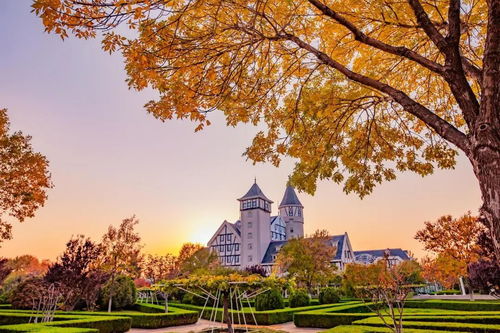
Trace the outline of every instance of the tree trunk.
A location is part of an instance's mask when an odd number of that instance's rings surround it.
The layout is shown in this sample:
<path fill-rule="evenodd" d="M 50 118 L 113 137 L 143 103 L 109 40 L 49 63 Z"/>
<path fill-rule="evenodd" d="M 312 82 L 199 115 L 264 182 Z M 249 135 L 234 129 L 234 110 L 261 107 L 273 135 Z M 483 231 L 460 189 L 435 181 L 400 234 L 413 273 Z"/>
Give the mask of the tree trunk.
<path fill-rule="evenodd" d="M 500 265 L 500 79 L 500 0 L 488 0 L 488 11 L 487 34 L 485 44 L 485 50 L 483 58 L 482 83 L 480 113 L 471 129 L 470 140 L 470 149 L 467 155 L 471 162 L 476 176 L 479 181 L 483 202 L 480 212 L 487 222 L 494 248 L 497 265 Z"/>
<path fill-rule="evenodd" d="M 474 172 L 479 182 L 483 204 L 480 210 L 481 215 L 487 223 L 487 225 L 495 253 L 496 261 L 500 266 L 500 147 L 500 132 L 492 133 L 490 125 L 484 123 L 479 125 L 478 134 L 474 135 L 472 149 L 469 158 L 473 166 Z"/>
<path fill-rule="evenodd" d="M 108 307 L 108 311 L 109 313 L 112 312 L 112 295 L 111 292 L 109 296 Z"/>
<path fill-rule="evenodd" d="M 229 295 L 226 293 L 224 293 L 223 296 L 223 311 L 224 321 L 227 325 L 228 331 L 228 333 L 232 333 L 234 332 L 232 322 L 230 317 L 228 307 L 229 309 Z"/>

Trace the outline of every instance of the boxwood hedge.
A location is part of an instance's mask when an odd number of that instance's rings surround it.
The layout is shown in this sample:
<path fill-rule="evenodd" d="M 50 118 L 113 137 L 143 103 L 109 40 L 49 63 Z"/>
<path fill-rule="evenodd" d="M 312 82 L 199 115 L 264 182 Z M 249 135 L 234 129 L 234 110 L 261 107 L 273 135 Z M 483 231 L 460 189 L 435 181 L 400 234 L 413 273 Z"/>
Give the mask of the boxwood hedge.
<path fill-rule="evenodd" d="M 467 332 L 473 332 L 496 333 L 500 332 L 500 325 L 488 324 L 484 324 L 456 322 L 451 322 L 407 321 L 403 321 L 403 328 L 412 328 L 428 330 L 460 331 Z M 353 323 L 354 325 L 373 326 L 384 326 L 382 319 L 377 317 L 373 317 L 360 320 Z"/>
<path fill-rule="evenodd" d="M 472 302 L 467 300 L 408 300 L 405 305 L 406 308 L 424 308 L 456 310 L 469 311 L 500 311 L 500 302 L 496 301 L 476 301 Z"/>
<path fill-rule="evenodd" d="M 235 318 L 237 318 L 238 312 L 241 317 L 241 322 L 243 322 L 243 315 L 245 322 L 254 324 L 254 317 L 258 325 L 270 325 L 283 323 L 293 321 L 294 313 L 303 311 L 321 309 L 332 307 L 336 305 L 328 304 L 330 305 L 320 305 L 304 307 L 290 308 L 262 311 L 253 311 L 253 315 L 249 308 L 244 308 L 243 311 L 230 311 L 230 313 L 234 313 Z M 174 306 L 184 309 L 197 311 L 201 313 L 204 307 L 177 303 Z M 202 318 L 205 319 L 210 319 L 213 308 L 207 308 L 203 311 Z M 216 308 L 215 321 L 220 321 L 222 318 L 223 310 L 220 308 Z"/>
<path fill-rule="evenodd" d="M 358 325 L 354 326 L 347 326 L 343 325 L 321 332 L 324 333 L 388 333 L 393 332 L 388 328 L 383 327 L 363 326 Z M 407 333 L 443 333 L 443 330 L 430 330 L 424 329 L 426 330 L 416 329 L 405 329 L 404 332 Z M 464 332 L 454 332 L 457 333 L 466 333 Z"/>

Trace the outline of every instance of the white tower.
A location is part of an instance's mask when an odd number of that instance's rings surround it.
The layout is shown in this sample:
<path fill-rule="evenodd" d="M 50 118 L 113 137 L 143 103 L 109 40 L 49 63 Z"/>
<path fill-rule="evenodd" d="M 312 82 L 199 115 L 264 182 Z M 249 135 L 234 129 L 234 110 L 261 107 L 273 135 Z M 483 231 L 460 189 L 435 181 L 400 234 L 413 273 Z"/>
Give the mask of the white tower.
<path fill-rule="evenodd" d="M 271 207 L 272 201 L 265 196 L 259 187 L 255 182 L 244 196 L 238 199 L 240 203 L 241 239 L 241 269 L 247 267 L 260 264 L 271 241 L 270 219 Z"/>
<path fill-rule="evenodd" d="M 285 191 L 284 196 L 279 206 L 279 214 L 284 220 L 286 224 L 286 233 L 287 239 L 295 238 L 304 236 L 304 225 L 303 206 L 299 200 L 297 196 L 293 187 L 288 185 Z"/>

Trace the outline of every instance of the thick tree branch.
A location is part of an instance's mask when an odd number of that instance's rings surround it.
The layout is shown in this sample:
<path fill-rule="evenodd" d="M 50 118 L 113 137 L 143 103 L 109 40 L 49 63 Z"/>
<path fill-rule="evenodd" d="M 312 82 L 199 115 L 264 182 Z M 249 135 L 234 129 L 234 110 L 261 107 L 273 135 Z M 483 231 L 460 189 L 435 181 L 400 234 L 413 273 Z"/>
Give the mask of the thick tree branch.
<path fill-rule="evenodd" d="M 388 95 L 402 106 L 406 111 L 415 116 L 424 122 L 430 127 L 439 135 L 452 143 L 467 154 L 469 151 L 469 143 L 466 135 L 446 121 L 422 105 L 416 102 L 403 92 L 379 81 L 352 71 L 346 67 L 330 57 L 326 54 L 292 34 L 285 33 L 280 35 L 281 39 L 286 39 L 293 42 L 301 48 L 308 51 L 316 56 L 320 61 L 342 73 L 349 79 L 375 89 Z"/>
<path fill-rule="evenodd" d="M 430 19 L 419 1 L 420 0 L 407 0 L 413 10 L 416 17 L 417 21 L 427 35 L 440 51 L 444 54 L 446 49 L 447 44 L 445 39 L 437 29 L 434 25 Z"/>
<path fill-rule="evenodd" d="M 460 0 L 450 0 L 448 14 L 448 34 L 446 38 L 438 31 L 431 21 L 421 4 L 419 0 L 408 0 L 420 25 L 422 26 L 427 35 L 445 57 L 445 73 L 443 76 L 449 85 L 453 95 L 459 106 L 464 116 L 465 121 L 470 128 L 474 127 L 474 124 L 479 113 L 479 103 L 473 91 L 466 78 L 463 64 L 464 62 L 460 53 Z M 470 65 L 468 63 L 467 68 L 472 69 Z M 477 81 L 481 84 L 481 80 Z"/>
<path fill-rule="evenodd" d="M 448 33 L 446 38 L 448 43 L 458 48 L 459 46 L 461 32 L 460 25 L 461 27 L 460 16 L 460 0 L 449 0 L 448 17 Z"/>
<path fill-rule="evenodd" d="M 387 44 L 377 39 L 368 36 L 347 19 L 329 7 L 318 0 L 308 0 L 311 4 L 321 11 L 325 15 L 333 19 L 351 31 L 356 40 L 385 52 L 400 56 L 411 60 L 436 73 L 441 74 L 444 72 L 444 68 L 439 64 L 426 58 L 419 54 L 403 46 L 395 46 Z"/>

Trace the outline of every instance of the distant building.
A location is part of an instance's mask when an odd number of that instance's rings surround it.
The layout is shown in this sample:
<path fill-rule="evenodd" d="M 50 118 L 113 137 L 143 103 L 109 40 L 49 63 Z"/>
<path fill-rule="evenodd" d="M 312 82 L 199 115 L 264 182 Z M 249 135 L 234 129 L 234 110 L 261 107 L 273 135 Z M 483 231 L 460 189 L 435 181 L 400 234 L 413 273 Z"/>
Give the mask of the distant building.
<path fill-rule="evenodd" d="M 399 248 L 392 249 L 371 250 L 363 251 L 355 251 L 354 254 L 356 263 L 365 264 L 369 264 L 374 263 L 387 257 L 388 262 L 392 265 L 399 263 L 403 261 L 412 259 L 408 254 L 408 252 Z"/>
<path fill-rule="evenodd" d="M 278 207 L 279 214 L 272 217 L 271 212 L 273 201 L 266 197 L 255 181 L 246 194 L 239 198 L 240 219 L 233 223 L 226 221 L 222 223 L 209 241 L 208 246 L 217 254 L 222 265 L 241 269 L 260 264 L 270 272 L 280 250 L 291 238 L 304 237 L 304 207 L 297 196 L 293 187 L 287 186 L 283 197 Z M 332 236 L 329 244 L 336 247 L 336 252 L 331 262 L 337 266 L 340 270 L 344 269 L 346 264 L 355 262 L 356 252 L 353 251 L 348 234 L 344 234 Z M 382 251 L 382 257 L 384 250 L 359 252 L 360 260 L 371 261 L 376 261 L 378 251 Z M 408 256 L 404 257 L 398 257 L 399 252 L 395 252 L 396 257 L 407 260 Z"/>

